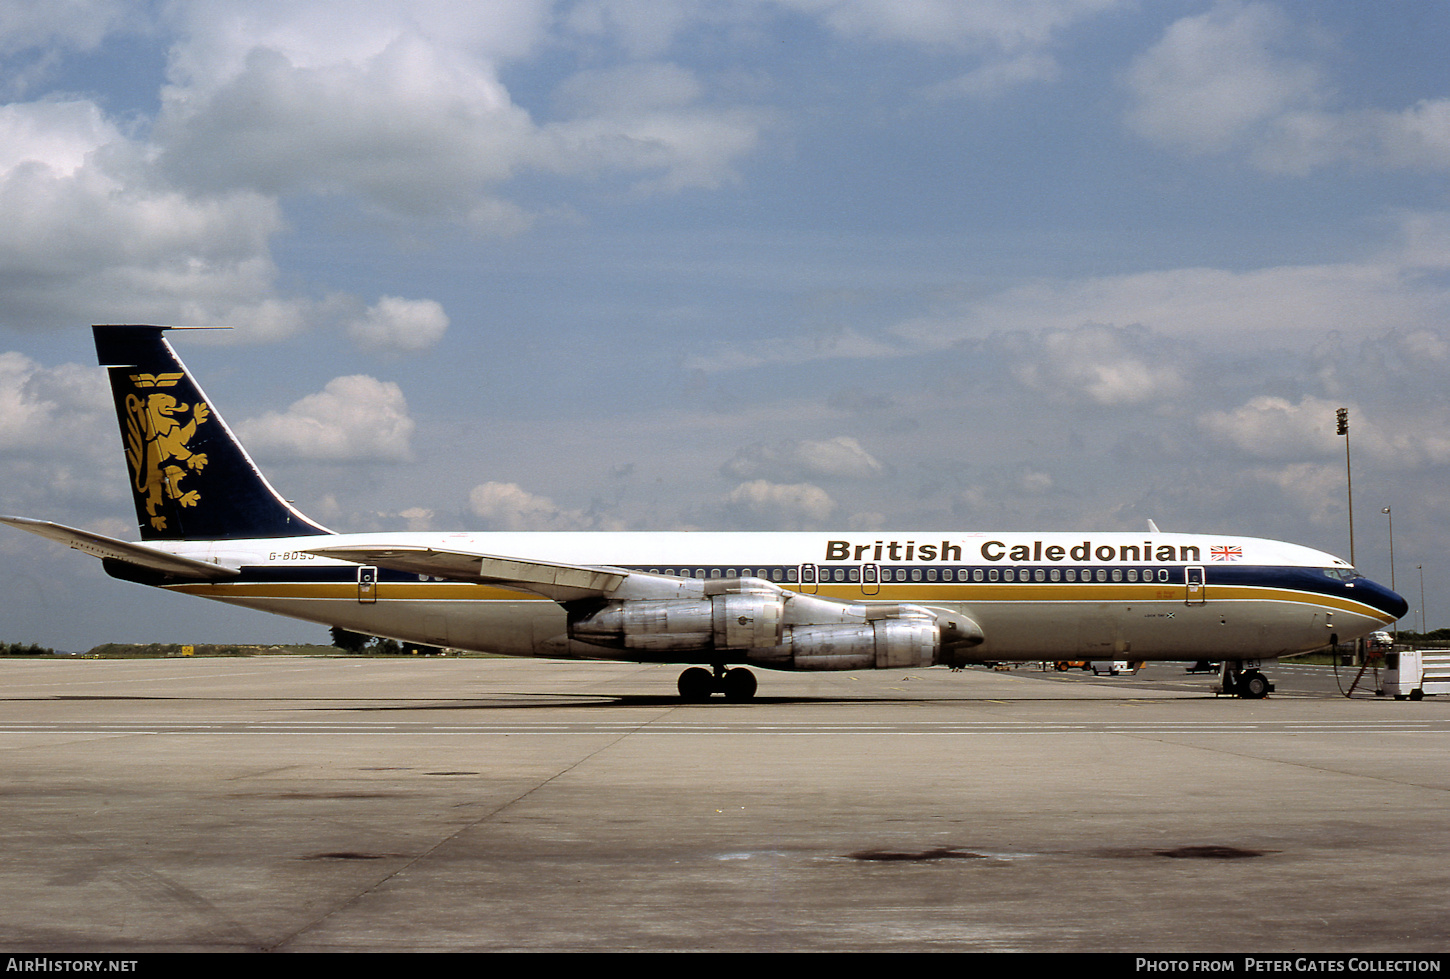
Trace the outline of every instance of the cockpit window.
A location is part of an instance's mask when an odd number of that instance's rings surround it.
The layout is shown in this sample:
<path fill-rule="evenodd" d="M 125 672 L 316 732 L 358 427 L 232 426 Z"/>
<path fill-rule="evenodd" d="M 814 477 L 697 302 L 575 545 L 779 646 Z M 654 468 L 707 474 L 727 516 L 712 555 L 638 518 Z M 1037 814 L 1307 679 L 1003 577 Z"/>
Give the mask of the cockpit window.
<path fill-rule="evenodd" d="M 1352 581 L 1363 577 L 1363 575 L 1354 568 L 1323 568 L 1322 573 L 1327 577 L 1342 581 Z"/>

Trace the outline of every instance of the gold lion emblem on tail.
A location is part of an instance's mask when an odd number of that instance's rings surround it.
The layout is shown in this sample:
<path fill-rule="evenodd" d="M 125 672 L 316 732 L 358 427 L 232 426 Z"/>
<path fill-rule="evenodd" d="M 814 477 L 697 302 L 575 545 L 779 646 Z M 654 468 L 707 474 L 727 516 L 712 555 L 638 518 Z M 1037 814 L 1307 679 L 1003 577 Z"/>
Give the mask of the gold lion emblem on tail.
<path fill-rule="evenodd" d="M 191 406 L 181 403 L 170 394 L 158 391 L 145 394 L 127 394 L 125 401 L 127 435 L 126 456 L 132 472 L 134 490 L 145 502 L 145 509 L 151 525 L 156 530 L 167 530 L 167 519 L 161 509 L 165 500 L 171 500 L 183 507 L 196 507 L 202 498 L 196 490 L 184 490 L 181 483 L 187 474 L 203 469 L 207 463 L 206 454 L 192 452 L 188 446 L 199 426 L 208 421 L 209 408 L 203 401 Z M 133 379 L 141 382 L 139 386 L 170 386 L 146 375 Z"/>

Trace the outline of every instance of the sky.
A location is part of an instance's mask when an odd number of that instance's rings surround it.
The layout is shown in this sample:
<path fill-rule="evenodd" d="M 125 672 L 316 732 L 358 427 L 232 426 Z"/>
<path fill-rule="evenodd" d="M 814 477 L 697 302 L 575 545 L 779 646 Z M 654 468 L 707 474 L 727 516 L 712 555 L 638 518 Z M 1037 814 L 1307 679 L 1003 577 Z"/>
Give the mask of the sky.
<path fill-rule="evenodd" d="M 1436 0 L 506 0 L 489 2 L 0 0 L 0 511 L 136 538 L 118 430 L 89 324 L 227 325 L 231 330 L 172 334 L 173 344 L 274 484 L 305 513 L 335 530 L 517 530 L 1137 531 L 1147 528 L 1285 539 L 1350 557 L 1348 484 L 1352 475 L 1355 563 L 1411 602 L 1404 628 L 1450 627 L 1450 75 L 1443 58 L 1450 6 Z M 81 651 L 101 642 L 327 642 L 324 628 L 112 581 L 91 557 L 0 527 L 0 639 Z M 1337 407 L 1350 410 L 1350 446 L 1334 430 Z"/>

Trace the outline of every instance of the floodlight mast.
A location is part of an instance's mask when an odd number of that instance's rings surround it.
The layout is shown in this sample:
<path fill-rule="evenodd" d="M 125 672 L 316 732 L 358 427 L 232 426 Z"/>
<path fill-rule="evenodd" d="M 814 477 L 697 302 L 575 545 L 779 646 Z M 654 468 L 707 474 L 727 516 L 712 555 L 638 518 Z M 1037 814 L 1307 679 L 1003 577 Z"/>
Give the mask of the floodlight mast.
<path fill-rule="evenodd" d="M 1347 408 L 1342 407 L 1337 410 L 1337 434 L 1345 437 L 1348 505 L 1349 544 L 1350 560 L 1351 566 L 1357 566 L 1355 555 L 1353 515 L 1352 480 L 1352 470 L 1350 458 L 1349 420 Z"/>

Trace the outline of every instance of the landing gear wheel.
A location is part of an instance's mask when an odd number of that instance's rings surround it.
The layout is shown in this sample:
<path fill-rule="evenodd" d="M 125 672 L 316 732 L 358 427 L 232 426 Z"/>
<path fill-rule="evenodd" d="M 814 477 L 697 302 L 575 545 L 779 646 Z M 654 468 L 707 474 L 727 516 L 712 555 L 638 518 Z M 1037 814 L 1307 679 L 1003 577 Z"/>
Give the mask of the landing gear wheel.
<path fill-rule="evenodd" d="M 1264 675 L 1255 670 L 1245 672 L 1239 680 L 1239 686 L 1240 696 L 1245 699 L 1263 699 L 1273 687 Z"/>
<path fill-rule="evenodd" d="M 709 670 L 699 667 L 694 667 L 684 671 L 680 676 L 677 682 L 677 686 L 680 696 L 685 702 L 694 703 L 701 703 L 707 701 L 712 694 L 715 686 L 714 678 Z"/>
<path fill-rule="evenodd" d="M 727 701 L 736 702 L 743 702 L 751 700 L 755 695 L 757 688 L 757 681 L 754 675 L 750 670 L 743 668 L 733 668 L 724 673 L 720 683 L 721 688 Z"/>

